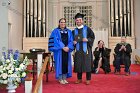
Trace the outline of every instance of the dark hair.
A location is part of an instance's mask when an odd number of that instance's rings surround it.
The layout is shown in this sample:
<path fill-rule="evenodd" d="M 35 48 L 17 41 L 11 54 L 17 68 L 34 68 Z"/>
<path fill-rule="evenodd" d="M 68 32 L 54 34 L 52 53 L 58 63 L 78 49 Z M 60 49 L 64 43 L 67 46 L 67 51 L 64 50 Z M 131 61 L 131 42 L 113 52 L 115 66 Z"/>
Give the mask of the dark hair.
<path fill-rule="evenodd" d="M 60 24 L 61 20 L 65 20 L 66 23 L 66 19 L 65 18 L 61 18 L 60 20 L 59 18 L 59 22 Z"/>
<path fill-rule="evenodd" d="M 99 39 L 98 44 L 102 41 L 104 45 L 104 41 L 100 40 Z"/>
<path fill-rule="evenodd" d="M 66 19 L 65 18 L 61 18 L 60 20 L 59 18 L 59 22 L 60 24 L 61 20 L 65 20 L 66 23 Z M 60 28 L 60 25 L 58 25 L 58 28 Z M 65 26 L 65 28 L 66 28 L 66 27 Z"/>

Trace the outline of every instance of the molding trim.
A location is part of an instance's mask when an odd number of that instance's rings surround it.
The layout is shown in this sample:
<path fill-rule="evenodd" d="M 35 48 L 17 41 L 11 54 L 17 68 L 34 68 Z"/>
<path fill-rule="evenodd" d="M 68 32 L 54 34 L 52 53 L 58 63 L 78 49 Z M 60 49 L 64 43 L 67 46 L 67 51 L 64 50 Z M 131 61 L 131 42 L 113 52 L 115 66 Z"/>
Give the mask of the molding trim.
<path fill-rule="evenodd" d="M 84 3 L 88 1 L 86 0 L 69 0 L 69 2 L 74 3 Z"/>

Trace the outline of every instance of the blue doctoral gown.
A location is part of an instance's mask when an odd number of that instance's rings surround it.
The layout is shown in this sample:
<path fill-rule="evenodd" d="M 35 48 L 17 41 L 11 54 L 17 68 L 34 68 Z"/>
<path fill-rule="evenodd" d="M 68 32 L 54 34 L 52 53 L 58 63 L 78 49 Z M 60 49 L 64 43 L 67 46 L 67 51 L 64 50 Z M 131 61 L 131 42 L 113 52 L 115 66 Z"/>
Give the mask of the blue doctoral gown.
<path fill-rule="evenodd" d="M 55 66 L 56 75 L 56 79 L 60 78 L 59 77 L 60 74 L 61 76 L 62 72 L 62 50 L 64 46 L 65 48 L 65 46 L 62 41 L 61 39 L 61 35 L 60 30 L 61 29 L 57 28 L 53 30 L 49 39 L 49 41 L 48 48 L 50 52 L 51 50 L 54 54 Z M 68 31 L 68 45 L 67 45 L 69 49 L 68 56 L 68 69 L 67 78 L 72 76 L 72 67 L 71 52 L 72 52 L 74 48 L 73 43 L 73 36 L 71 30 L 70 30 L 66 28 L 65 30 Z"/>

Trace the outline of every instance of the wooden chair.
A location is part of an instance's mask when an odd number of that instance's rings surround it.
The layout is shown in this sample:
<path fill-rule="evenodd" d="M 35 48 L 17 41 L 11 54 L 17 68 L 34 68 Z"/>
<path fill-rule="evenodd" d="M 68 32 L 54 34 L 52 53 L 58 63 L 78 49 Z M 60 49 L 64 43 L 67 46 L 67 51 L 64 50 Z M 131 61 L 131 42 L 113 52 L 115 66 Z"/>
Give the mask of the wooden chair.
<path fill-rule="evenodd" d="M 135 60 L 136 64 L 140 64 L 140 57 L 137 55 L 135 55 Z"/>
<path fill-rule="evenodd" d="M 50 72 L 54 72 L 55 70 L 55 64 L 54 66 L 55 63 L 53 55 L 51 55 L 51 62 L 49 63 L 51 63 L 50 67 L 51 65 L 50 69 L 51 67 Z"/>
<path fill-rule="evenodd" d="M 118 72 L 117 71 L 115 64 L 116 56 L 115 52 L 114 54 L 113 52 L 114 58 L 113 64 L 114 68 L 114 73 Z M 120 66 L 120 70 L 121 68 L 125 68 L 125 64 L 124 66 L 123 62 L 121 62 Z M 130 75 L 130 67 L 128 71 L 129 73 Z M 131 56 L 130 54 L 130 58 L 131 60 Z"/>

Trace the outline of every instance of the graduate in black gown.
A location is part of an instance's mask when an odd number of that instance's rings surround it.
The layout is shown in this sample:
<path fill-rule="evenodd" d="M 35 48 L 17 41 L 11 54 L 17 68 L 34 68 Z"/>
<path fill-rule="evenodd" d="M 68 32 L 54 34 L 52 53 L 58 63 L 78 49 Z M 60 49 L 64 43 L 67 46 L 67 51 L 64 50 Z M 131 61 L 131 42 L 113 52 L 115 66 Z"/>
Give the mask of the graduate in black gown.
<path fill-rule="evenodd" d="M 127 73 L 124 75 L 128 76 L 129 74 L 129 70 L 131 63 L 131 59 L 130 61 L 131 57 L 131 51 L 132 53 L 131 45 L 130 44 L 126 42 L 126 37 L 122 36 L 124 37 L 121 37 L 121 42 L 117 44 L 114 50 L 115 52 L 115 58 L 114 65 L 116 69 L 115 74 L 120 74 L 120 65 L 123 64 L 125 65 L 125 69 L 123 70 Z"/>
<path fill-rule="evenodd" d="M 49 51 L 52 51 L 54 55 L 55 66 L 56 78 L 57 79 L 59 79 L 60 84 L 65 84 L 69 82 L 65 79 L 71 77 L 72 77 L 72 66 L 71 53 L 73 50 L 74 49 L 73 44 L 73 38 L 72 31 L 67 28 L 66 27 L 66 20 L 65 18 L 61 18 L 59 21 L 59 26 L 53 30 L 50 36 L 49 41 Z"/>
<path fill-rule="evenodd" d="M 85 72 L 86 72 L 86 84 L 90 84 L 91 76 L 91 70 L 93 62 L 92 49 L 93 43 L 95 38 L 94 33 L 88 26 L 84 25 L 84 23 L 83 19 L 84 15 L 79 13 L 77 13 L 75 17 L 76 27 L 73 31 L 74 39 L 75 50 L 74 63 L 74 72 L 78 73 L 77 74 L 77 81 L 74 83 L 78 84 L 82 82 L 82 73 Z"/>
<path fill-rule="evenodd" d="M 105 73 L 109 73 L 111 71 L 110 67 L 110 63 L 109 60 L 110 62 L 109 58 L 110 60 L 110 55 L 111 49 L 106 48 L 103 41 L 101 40 L 99 40 L 98 43 L 98 47 L 96 47 L 93 53 L 95 58 L 94 61 L 93 73 L 97 73 L 96 74 L 98 73 L 100 68 L 102 68 L 103 69 Z"/>

